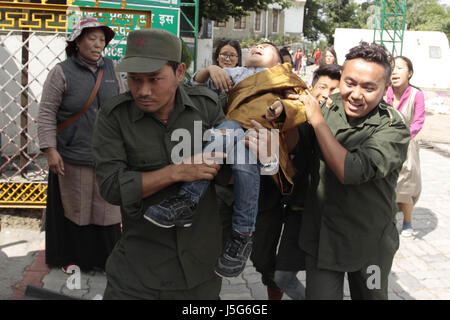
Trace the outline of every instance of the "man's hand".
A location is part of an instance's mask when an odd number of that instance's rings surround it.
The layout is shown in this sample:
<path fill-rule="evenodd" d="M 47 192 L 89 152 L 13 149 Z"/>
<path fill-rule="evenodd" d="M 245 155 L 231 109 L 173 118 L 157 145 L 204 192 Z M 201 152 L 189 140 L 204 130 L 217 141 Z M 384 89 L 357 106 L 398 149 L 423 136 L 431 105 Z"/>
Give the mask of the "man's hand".
<path fill-rule="evenodd" d="M 259 122 L 252 120 L 251 121 L 253 128 L 248 130 L 246 134 L 245 140 L 245 144 L 258 158 L 260 162 L 264 164 L 275 161 L 278 156 L 279 148 L 278 150 L 279 145 L 278 134 L 278 130 L 271 130 L 264 128 Z"/>
<path fill-rule="evenodd" d="M 285 99 L 298 100 L 298 99 L 300 96 L 300 95 L 296 93 L 293 89 L 286 89 L 283 91 L 283 95 Z"/>
<path fill-rule="evenodd" d="M 282 104 L 281 101 L 277 100 L 271 106 L 267 107 L 265 116 L 268 121 L 272 121 L 276 119 L 280 116 L 284 109 Z"/>
<path fill-rule="evenodd" d="M 210 65 L 212 66 L 207 67 L 208 73 L 209 71 L 209 76 L 213 82 L 215 87 L 223 91 L 227 92 L 232 89 L 233 85 L 233 83 L 228 74 L 221 67 L 214 65 Z"/>
<path fill-rule="evenodd" d="M 190 182 L 198 180 L 213 180 L 217 174 L 220 168 L 220 164 L 224 162 L 223 160 L 226 156 L 226 154 L 221 152 L 214 152 L 212 153 L 203 153 L 197 154 L 189 158 L 185 159 L 180 163 L 175 165 L 174 168 L 176 177 L 176 181 Z"/>
<path fill-rule="evenodd" d="M 310 92 L 306 90 L 306 94 L 304 94 L 299 97 L 299 101 L 303 103 L 305 105 L 306 113 L 307 118 L 309 123 L 314 127 L 318 124 L 325 121 L 324 120 L 319 102 L 314 98 Z"/>
<path fill-rule="evenodd" d="M 62 158 L 56 149 L 57 148 L 49 147 L 44 150 L 47 160 L 49 166 L 49 170 L 55 174 L 59 175 L 64 176 L 64 163 Z"/>
<path fill-rule="evenodd" d="M 291 92 L 292 93 L 286 92 L 285 98 L 293 100 L 297 100 L 301 102 L 305 105 L 306 113 L 308 121 L 313 127 L 320 122 L 324 121 L 322 114 L 321 108 L 319 103 L 310 92 L 309 90 L 305 90 L 305 94 L 298 94 Z"/>

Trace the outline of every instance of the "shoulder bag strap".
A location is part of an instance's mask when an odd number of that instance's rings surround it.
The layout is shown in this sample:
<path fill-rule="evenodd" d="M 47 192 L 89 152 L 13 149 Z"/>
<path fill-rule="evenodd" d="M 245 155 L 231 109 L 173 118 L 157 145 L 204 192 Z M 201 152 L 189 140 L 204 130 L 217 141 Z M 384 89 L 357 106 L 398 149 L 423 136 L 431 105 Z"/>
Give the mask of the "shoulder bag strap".
<path fill-rule="evenodd" d="M 97 79 L 94 87 L 88 100 L 84 106 L 79 112 L 75 114 L 63 123 L 57 128 L 57 133 L 61 132 L 61 131 L 79 118 L 90 106 L 95 98 L 96 95 L 100 86 L 102 77 L 103 76 L 104 68 L 100 68 L 99 71 L 97 75 Z"/>

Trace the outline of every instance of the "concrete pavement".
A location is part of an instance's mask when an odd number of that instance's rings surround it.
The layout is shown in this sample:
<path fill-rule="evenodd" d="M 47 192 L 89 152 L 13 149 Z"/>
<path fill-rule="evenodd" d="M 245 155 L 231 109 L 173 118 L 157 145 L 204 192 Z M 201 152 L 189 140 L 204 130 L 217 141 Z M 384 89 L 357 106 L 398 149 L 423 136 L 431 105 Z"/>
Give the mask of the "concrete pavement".
<path fill-rule="evenodd" d="M 424 147 L 420 150 L 423 185 L 422 195 L 414 210 L 412 223 L 416 233 L 410 238 L 401 238 L 400 247 L 395 257 L 390 277 L 389 298 L 395 300 L 432 299 L 450 299 L 450 152 Z M 47 269 L 43 264 L 44 232 L 15 229 L 3 229 L 0 233 L 0 299 L 19 299 L 28 283 L 62 294 L 84 299 L 99 299 L 103 294 L 106 283 L 105 275 L 98 272 L 88 274 L 81 273 L 79 278 L 68 276 L 58 269 Z M 249 262 L 241 276 L 230 279 L 224 279 L 221 295 L 222 300 L 267 300 L 266 288 L 262 285 L 260 275 Z M 305 276 L 304 272 L 299 272 L 298 277 L 304 284 Z M 349 299 L 348 285 L 345 284 L 345 299 Z M 398 214 L 398 226 L 400 229 L 402 217 Z M 286 295 L 283 299 L 289 299 Z"/>

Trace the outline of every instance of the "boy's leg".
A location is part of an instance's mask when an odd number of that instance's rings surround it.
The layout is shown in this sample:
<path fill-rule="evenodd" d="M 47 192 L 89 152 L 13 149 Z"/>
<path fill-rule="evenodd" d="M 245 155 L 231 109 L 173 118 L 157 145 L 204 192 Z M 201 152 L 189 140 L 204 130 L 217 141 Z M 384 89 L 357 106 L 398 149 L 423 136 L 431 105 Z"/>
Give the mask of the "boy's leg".
<path fill-rule="evenodd" d="M 258 209 L 258 201 L 260 181 L 259 172 L 259 167 L 255 155 L 246 148 L 244 144 L 244 134 L 236 136 L 235 142 L 232 167 L 234 182 L 234 209 L 232 219 L 232 232 L 231 237 L 225 247 L 225 251 L 219 260 L 215 271 L 219 276 L 232 277 L 239 275 L 245 267 L 246 262 L 251 252 L 252 242 L 251 236 L 255 228 L 255 222 Z"/>
<path fill-rule="evenodd" d="M 206 191 L 210 183 L 209 179 L 184 183 L 181 187 L 178 195 L 165 200 L 159 204 L 150 206 L 144 214 L 144 218 L 161 227 L 169 228 L 176 225 L 186 227 L 191 226 L 195 209 L 196 206 Z M 227 143 L 231 140 L 226 138 L 227 135 L 233 137 L 235 131 L 241 130 L 237 133 L 243 136 L 243 131 L 238 123 L 231 121 L 225 121 L 211 131 L 211 140 L 207 143 L 203 149 L 204 152 L 214 151 L 219 152 L 227 152 Z"/>
<path fill-rule="evenodd" d="M 241 126 L 237 123 L 233 121 L 224 121 L 215 128 L 211 129 L 211 140 L 207 143 L 203 149 L 204 152 L 223 152 L 228 154 L 228 152 L 233 145 L 233 137 L 244 137 L 244 132 Z M 183 183 L 179 193 L 188 195 L 197 204 L 206 191 L 210 183 L 210 180 L 200 180 L 196 181 Z M 228 160 L 224 159 L 224 163 Z"/>

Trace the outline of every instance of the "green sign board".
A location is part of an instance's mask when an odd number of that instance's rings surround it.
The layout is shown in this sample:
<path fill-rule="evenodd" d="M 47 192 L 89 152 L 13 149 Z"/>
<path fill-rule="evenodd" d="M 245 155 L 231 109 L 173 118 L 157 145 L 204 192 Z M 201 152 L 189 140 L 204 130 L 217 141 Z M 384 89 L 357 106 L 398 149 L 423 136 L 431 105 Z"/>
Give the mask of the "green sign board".
<path fill-rule="evenodd" d="M 112 28 L 116 33 L 114 38 L 105 50 L 105 56 L 115 60 L 121 59 L 125 53 L 126 42 L 124 40 L 129 32 L 133 30 L 137 30 L 145 27 L 145 16 L 129 14 L 107 13 L 97 13 L 96 15 L 101 23 L 105 24 Z M 180 13 L 179 0 L 160 0 L 144 1 L 128 1 L 124 9 L 134 9 L 151 10 L 152 14 L 152 28 L 163 29 L 179 36 Z M 118 0 L 116 1 L 106 1 L 98 3 L 100 8 L 113 8 L 120 9 L 122 1 Z M 95 1 L 85 1 L 82 0 L 73 2 L 73 6 L 86 7 L 95 7 Z M 76 18 L 69 19 L 69 31 L 71 31 L 72 24 Z"/>

